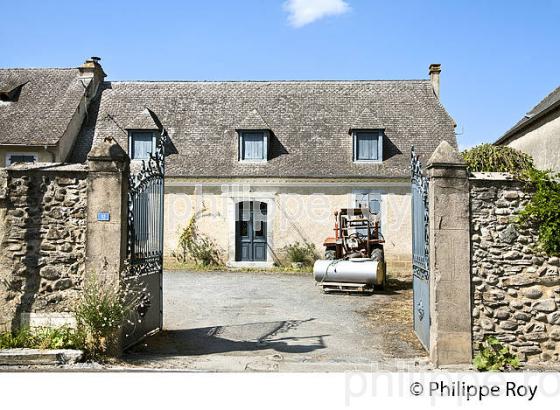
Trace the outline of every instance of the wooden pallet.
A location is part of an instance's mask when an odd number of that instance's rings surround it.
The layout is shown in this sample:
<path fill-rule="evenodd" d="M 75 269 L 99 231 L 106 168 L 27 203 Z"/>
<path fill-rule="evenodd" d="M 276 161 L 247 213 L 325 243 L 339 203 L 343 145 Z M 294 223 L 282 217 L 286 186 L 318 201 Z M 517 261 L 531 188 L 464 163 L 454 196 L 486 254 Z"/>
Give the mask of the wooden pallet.
<path fill-rule="evenodd" d="M 355 293 L 353 292 L 362 293 L 373 293 L 373 289 L 370 285 L 359 283 L 352 283 L 330 282 L 322 282 L 317 285 L 321 286 L 324 293 L 333 292 L 344 292 Z"/>

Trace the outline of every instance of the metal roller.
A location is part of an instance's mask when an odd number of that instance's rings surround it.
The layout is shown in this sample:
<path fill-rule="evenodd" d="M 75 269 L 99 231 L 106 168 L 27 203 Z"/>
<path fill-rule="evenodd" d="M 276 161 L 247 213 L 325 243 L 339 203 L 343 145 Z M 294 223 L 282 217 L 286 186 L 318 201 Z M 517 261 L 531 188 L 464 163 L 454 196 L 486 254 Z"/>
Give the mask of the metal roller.
<path fill-rule="evenodd" d="M 318 282 L 332 282 L 365 284 L 370 286 L 377 285 L 383 285 L 385 273 L 385 263 L 367 258 L 355 258 L 347 260 L 317 260 L 314 265 L 313 271 L 314 275 L 314 279 Z"/>

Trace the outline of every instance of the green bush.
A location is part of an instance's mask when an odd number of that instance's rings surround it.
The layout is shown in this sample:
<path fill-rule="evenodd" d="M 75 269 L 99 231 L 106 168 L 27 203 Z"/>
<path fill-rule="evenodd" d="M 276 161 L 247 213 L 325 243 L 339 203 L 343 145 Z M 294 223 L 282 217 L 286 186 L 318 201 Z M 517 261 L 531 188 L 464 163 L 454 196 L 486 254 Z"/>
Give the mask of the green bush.
<path fill-rule="evenodd" d="M 314 244 L 307 242 L 299 243 L 301 242 L 296 242 L 286 247 L 286 254 L 289 261 L 293 263 L 301 263 L 305 265 L 312 265 L 318 257 L 315 246 Z"/>
<path fill-rule="evenodd" d="M 554 175 L 547 171 L 531 170 L 525 172 L 522 176 L 527 182 L 534 192 L 529 202 L 520 213 L 518 223 L 535 223 L 538 227 L 538 242 L 543 251 L 550 255 L 560 255 L 560 183 L 557 182 L 559 175 Z"/>
<path fill-rule="evenodd" d="M 85 280 L 82 296 L 77 305 L 75 312 L 78 332 L 83 338 L 83 346 L 87 357 L 91 359 L 100 359 L 106 356 L 118 356 L 120 352 L 122 327 L 127 322 L 131 324 L 140 319 L 136 313 L 137 308 L 143 301 L 145 297 L 143 290 L 135 287 L 133 278 L 127 280 L 124 285 L 115 281 L 101 282 L 96 275 L 91 275 Z"/>
<path fill-rule="evenodd" d="M 57 328 L 23 328 L 14 332 L 4 332 L 0 333 L 0 349 L 17 348 L 52 349 L 81 349 L 83 339 L 77 330 L 67 327 L 61 327 Z"/>
<path fill-rule="evenodd" d="M 516 355 L 510 352 L 507 346 L 503 346 L 495 337 L 488 337 L 479 345 L 479 353 L 474 358 L 474 366 L 480 371 L 501 371 L 514 369 L 518 369 L 520 366 L 520 360 Z"/>
<path fill-rule="evenodd" d="M 490 144 L 482 144 L 466 150 L 461 153 L 465 161 L 470 172 L 508 172 L 517 175 L 522 172 L 534 169 L 532 157 L 522 152 L 507 146 L 497 146 Z"/>

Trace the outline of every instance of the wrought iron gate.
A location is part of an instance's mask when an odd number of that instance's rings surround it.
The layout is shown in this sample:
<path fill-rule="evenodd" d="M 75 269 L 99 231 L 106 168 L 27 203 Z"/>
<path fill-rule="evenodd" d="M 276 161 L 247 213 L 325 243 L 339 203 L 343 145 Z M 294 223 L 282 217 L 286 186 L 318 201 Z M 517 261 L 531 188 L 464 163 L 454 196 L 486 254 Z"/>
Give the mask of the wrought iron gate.
<path fill-rule="evenodd" d="M 163 313 L 162 281 L 163 271 L 163 244 L 164 198 L 165 148 L 167 138 L 167 134 L 164 129 L 160 137 L 156 139 L 156 147 L 155 152 L 150 154 L 150 158 L 143 161 L 141 170 L 135 174 L 131 172 L 129 181 L 128 204 L 128 250 L 129 268 L 125 280 L 141 292 L 137 315 L 124 326 L 125 346 L 130 346 L 149 334 L 162 329 Z"/>
<path fill-rule="evenodd" d="M 412 242 L 413 264 L 413 310 L 414 330 L 417 336 L 427 350 L 430 346 L 430 292 L 429 251 L 429 235 L 428 224 L 429 220 L 428 199 L 428 194 L 429 182 L 428 177 L 422 174 L 422 165 L 417 156 L 412 146 L 411 155 L 411 177 L 412 199 Z"/>

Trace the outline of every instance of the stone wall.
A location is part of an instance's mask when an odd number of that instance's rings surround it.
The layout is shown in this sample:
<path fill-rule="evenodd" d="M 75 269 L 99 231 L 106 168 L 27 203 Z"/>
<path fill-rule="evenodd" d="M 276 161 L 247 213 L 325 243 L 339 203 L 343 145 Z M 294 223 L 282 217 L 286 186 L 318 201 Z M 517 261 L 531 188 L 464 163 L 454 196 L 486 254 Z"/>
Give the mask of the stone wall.
<path fill-rule="evenodd" d="M 559 258 L 549 257 L 535 249 L 538 237 L 536 227 L 515 224 L 516 215 L 526 204 L 531 195 L 520 182 L 513 181 L 502 174 L 475 174 L 470 181 L 471 228 L 473 307 L 473 334 L 474 348 L 487 335 L 494 335 L 506 344 L 524 360 L 531 362 L 560 362 L 560 289 Z"/>
<path fill-rule="evenodd" d="M 51 166 L 46 167 L 22 165 L 3 171 L 0 209 L 0 328 L 8 329 L 26 324 L 35 315 L 53 314 L 55 318 L 64 312 L 70 312 L 79 295 L 85 269 L 87 213 L 87 172 L 84 165 L 64 166 Z"/>

